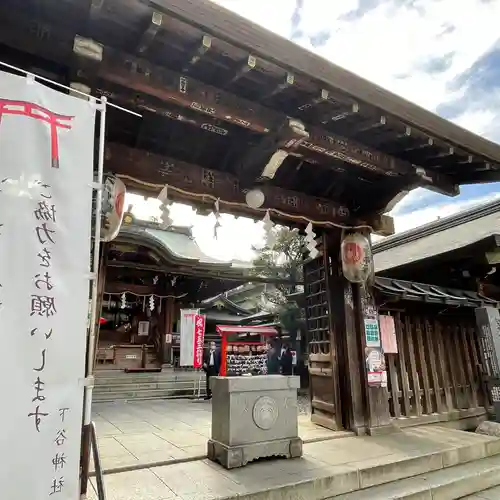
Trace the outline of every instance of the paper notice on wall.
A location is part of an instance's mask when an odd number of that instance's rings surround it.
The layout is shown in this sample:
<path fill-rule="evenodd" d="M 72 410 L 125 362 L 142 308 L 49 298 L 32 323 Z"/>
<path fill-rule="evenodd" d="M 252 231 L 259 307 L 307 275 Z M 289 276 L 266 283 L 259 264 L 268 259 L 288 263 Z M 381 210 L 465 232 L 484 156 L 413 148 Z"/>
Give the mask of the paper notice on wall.
<path fill-rule="evenodd" d="M 369 386 L 381 386 L 383 380 L 385 369 L 385 360 L 383 350 L 379 347 L 365 347 L 365 361 L 366 365 L 367 381 Z"/>
<path fill-rule="evenodd" d="M 365 336 L 366 342 L 366 346 L 371 347 L 381 347 L 379 324 L 378 323 L 378 319 L 366 318 L 364 320 Z"/>
<path fill-rule="evenodd" d="M 380 315 L 379 320 L 381 335 L 381 344 L 383 349 L 386 354 L 397 354 L 398 352 L 395 324 L 394 317 L 387 315 Z"/>

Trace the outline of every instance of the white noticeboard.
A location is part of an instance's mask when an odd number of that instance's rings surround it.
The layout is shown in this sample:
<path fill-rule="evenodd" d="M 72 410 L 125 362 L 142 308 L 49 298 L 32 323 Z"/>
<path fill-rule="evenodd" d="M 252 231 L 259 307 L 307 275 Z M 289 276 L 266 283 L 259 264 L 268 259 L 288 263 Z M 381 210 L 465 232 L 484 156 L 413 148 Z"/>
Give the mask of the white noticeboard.
<path fill-rule="evenodd" d="M 199 309 L 181 309 L 180 313 L 181 317 L 180 322 L 180 366 L 194 366 L 194 347 L 195 325 L 195 316 L 199 314 Z"/>
<path fill-rule="evenodd" d="M 89 102 L 60 93 L 26 78 L 0 72 L 0 332 L 4 353 L 0 369 L 0 380 L 4 381 L 2 392 L 2 410 L 0 418 L 0 498 L 7 500 L 75 500 L 79 498 L 79 468 L 83 406 L 87 325 L 88 315 L 95 109 Z"/>

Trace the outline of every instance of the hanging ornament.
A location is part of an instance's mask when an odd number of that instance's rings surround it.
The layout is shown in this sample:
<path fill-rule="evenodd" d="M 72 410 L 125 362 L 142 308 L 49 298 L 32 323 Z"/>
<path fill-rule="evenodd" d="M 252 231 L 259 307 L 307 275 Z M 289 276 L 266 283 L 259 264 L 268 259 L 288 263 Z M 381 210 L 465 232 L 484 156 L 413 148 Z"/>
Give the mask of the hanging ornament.
<path fill-rule="evenodd" d="M 218 235 L 218 230 L 221 226 L 220 218 L 221 216 L 220 211 L 219 200 L 218 197 L 214 204 L 214 213 L 216 221 L 215 220 L 214 229 L 214 239 L 217 239 Z"/>
<path fill-rule="evenodd" d="M 154 311 L 155 307 L 155 299 L 153 295 L 151 295 L 149 299 L 149 307 L 150 311 Z"/>
<path fill-rule="evenodd" d="M 121 303 L 120 307 L 121 309 L 125 309 L 126 307 L 127 301 L 126 297 L 126 293 L 122 293 L 121 298 Z"/>
<path fill-rule="evenodd" d="M 366 283 L 372 276 L 374 272 L 373 256 L 369 239 L 363 233 L 349 233 L 343 239 L 341 245 L 341 250 L 342 270 L 344 275 L 347 280 L 353 283 Z"/>
<path fill-rule="evenodd" d="M 173 203 L 168 197 L 168 185 L 165 186 L 160 193 L 158 197 L 161 203 L 160 208 L 161 212 L 160 219 L 160 226 L 162 229 L 166 229 L 171 226 L 173 222 L 170 216 L 170 210 L 169 206 Z"/>
<path fill-rule="evenodd" d="M 157 285 L 159 278 L 158 276 L 154 276 L 153 281 L 153 285 Z"/>
<path fill-rule="evenodd" d="M 179 277 L 175 276 L 169 281 L 171 282 L 171 286 L 174 287 L 175 287 L 177 280 L 177 278 Z"/>
<path fill-rule="evenodd" d="M 317 235 L 314 231 L 313 225 L 310 221 L 305 230 L 305 235 L 304 239 L 306 248 L 310 258 L 314 259 L 318 257 L 320 253 L 317 247 L 317 243 L 316 239 Z"/>
<path fill-rule="evenodd" d="M 276 240 L 276 237 L 273 230 L 275 225 L 272 221 L 271 219 L 270 212 L 268 209 L 263 219 L 263 224 L 266 240 L 266 242 L 267 246 L 271 247 L 275 244 Z"/>
<path fill-rule="evenodd" d="M 214 239 L 218 239 L 218 230 L 221 226 L 221 225 L 218 219 L 217 219 L 214 225 L 213 232 L 214 230 Z"/>

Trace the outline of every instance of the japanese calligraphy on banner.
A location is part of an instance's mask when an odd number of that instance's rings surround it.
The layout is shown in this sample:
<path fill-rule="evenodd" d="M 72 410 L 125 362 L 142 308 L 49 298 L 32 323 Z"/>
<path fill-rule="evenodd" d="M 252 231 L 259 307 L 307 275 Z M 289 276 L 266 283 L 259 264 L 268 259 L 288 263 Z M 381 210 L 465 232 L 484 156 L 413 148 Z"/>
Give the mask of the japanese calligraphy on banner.
<path fill-rule="evenodd" d="M 193 368 L 202 368 L 203 364 L 204 338 L 205 332 L 205 324 L 206 322 L 205 315 L 201 315 L 197 314 L 195 317 L 194 345 L 194 353 Z"/>
<path fill-rule="evenodd" d="M 0 471 L 0 498 L 12 500 L 74 500 L 79 497 L 79 468 L 82 422 L 89 286 L 95 106 L 86 101 L 60 93 L 28 79 L 0 72 L 0 336 L 4 350 L 0 371 L 0 378 L 3 382 L 0 445 L 0 455 L 3 459 Z"/>
<path fill-rule="evenodd" d="M 194 366 L 195 351 L 194 347 L 195 327 L 195 320 L 197 315 L 199 315 L 199 309 L 181 309 L 180 314 L 181 314 L 180 323 L 180 366 L 187 366 L 191 367 Z"/>

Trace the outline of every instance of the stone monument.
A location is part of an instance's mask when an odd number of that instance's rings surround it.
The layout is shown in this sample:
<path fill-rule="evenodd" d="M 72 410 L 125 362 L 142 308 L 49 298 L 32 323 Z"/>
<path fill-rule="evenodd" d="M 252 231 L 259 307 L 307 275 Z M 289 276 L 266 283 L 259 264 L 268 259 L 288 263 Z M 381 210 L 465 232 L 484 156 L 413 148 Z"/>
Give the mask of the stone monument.
<path fill-rule="evenodd" d="M 218 462 L 228 469 L 239 467 L 259 458 L 276 456 L 280 457 L 293 458 L 302 456 L 302 441 L 298 434 L 297 390 L 300 385 L 300 377 L 273 375 L 257 376 L 217 377 L 212 378 L 212 436 L 208 443 L 207 455 L 209 459 Z"/>

